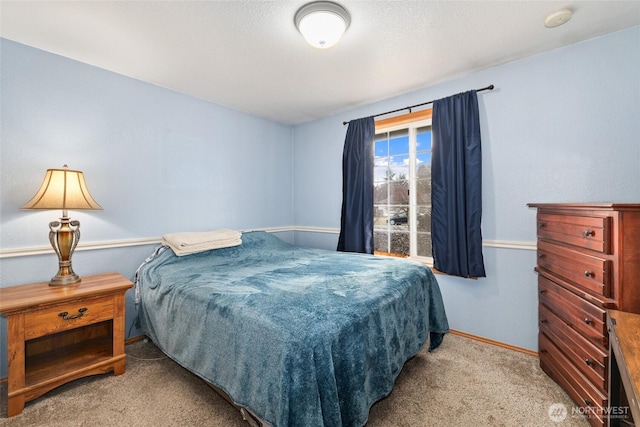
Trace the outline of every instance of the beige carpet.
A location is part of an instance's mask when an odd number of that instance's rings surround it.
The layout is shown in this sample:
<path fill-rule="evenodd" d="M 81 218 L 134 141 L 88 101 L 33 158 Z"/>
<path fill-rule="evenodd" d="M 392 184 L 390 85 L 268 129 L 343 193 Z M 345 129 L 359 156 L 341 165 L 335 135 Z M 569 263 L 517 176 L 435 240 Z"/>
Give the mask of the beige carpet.
<path fill-rule="evenodd" d="M 406 364 L 391 394 L 373 406 L 367 427 L 480 426 L 532 426 L 587 427 L 589 422 L 572 414 L 573 404 L 565 393 L 540 370 L 536 357 L 455 335 L 449 333 L 441 347 L 432 353 L 423 350 Z M 117 377 L 110 374 L 82 379 L 60 387 L 27 404 L 22 414 L 6 419 L 6 383 L 3 384 L 0 426 L 15 427 L 129 426 L 134 427 L 178 426 L 247 427 L 238 411 L 220 397 L 199 379 L 162 355 L 153 344 L 140 341 L 127 346 L 127 373 Z M 568 411 L 564 421 L 554 422 L 549 415 L 550 405 L 562 403 Z"/>

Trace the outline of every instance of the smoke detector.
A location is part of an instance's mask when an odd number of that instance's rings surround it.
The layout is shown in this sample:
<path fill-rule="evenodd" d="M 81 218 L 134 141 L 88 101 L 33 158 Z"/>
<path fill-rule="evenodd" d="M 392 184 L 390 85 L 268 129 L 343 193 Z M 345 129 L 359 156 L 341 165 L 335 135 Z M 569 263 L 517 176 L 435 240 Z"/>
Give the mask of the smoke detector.
<path fill-rule="evenodd" d="M 564 8 L 548 14 L 545 19 L 545 27 L 549 28 L 553 28 L 564 24 L 570 20 L 572 16 L 572 12 L 569 8 Z"/>

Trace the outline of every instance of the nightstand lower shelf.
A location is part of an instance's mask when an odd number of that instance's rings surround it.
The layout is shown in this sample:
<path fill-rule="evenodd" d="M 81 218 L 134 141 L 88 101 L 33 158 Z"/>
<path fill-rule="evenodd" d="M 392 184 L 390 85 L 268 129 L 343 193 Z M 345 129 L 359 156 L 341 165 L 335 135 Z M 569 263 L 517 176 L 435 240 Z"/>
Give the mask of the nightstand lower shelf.
<path fill-rule="evenodd" d="M 92 374 L 87 372 L 106 365 L 111 365 L 114 361 L 112 336 L 103 336 L 56 348 L 30 356 L 29 354 L 30 344 L 41 344 L 41 342 L 34 343 L 26 342 L 25 369 L 25 389 L 40 388 L 45 384 L 58 382 L 62 378 L 68 378 L 73 377 L 78 378 Z M 123 358 L 119 356 L 118 360 Z"/>

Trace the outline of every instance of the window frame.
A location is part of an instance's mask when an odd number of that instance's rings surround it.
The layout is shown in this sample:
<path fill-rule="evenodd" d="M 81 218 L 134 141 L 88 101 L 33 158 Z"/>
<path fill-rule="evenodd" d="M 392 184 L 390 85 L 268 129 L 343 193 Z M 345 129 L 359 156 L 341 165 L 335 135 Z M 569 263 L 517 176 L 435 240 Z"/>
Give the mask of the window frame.
<path fill-rule="evenodd" d="M 376 121 L 374 135 L 385 132 L 392 132 L 398 130 L 407 129 L 410 141 L 416 138 L 417 129 L 423 127 L 427 126 L 431 128 L 432 124 L 432 108 L 422 110 Z M 411 212 L 417 212 L 417 200 L 416 185 L 417 181 L 416 154 L 417 153 L 415 144 L 410 144 L 409 149 L 409 173 L 410 177 L 409 208 Z M 417 256 L 417 239 L 418 235 L 415 215 L 409 215 L 408 219 L 409 223 L 410 254 L 407 258 L 421 262 L 431 267 L 433 266 L 433 257 Z M 404 255 L 376 251 L 375 254 L 381 256 L 402 256 Z M 432 150 L 433 148 L 433 139 L 432 141 Z"/>

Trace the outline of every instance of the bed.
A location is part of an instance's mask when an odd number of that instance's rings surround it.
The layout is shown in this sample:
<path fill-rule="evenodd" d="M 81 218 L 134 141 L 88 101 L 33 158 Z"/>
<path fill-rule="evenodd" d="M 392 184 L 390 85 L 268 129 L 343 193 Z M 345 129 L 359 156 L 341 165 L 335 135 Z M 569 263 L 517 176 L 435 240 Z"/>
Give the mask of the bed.
<path fill-rule="evenodd" d="M 233 404 L 254 414 L 261 423 L 276 427 L 363 426 L 374 403 L 389 394 L 405 362 L 412 357 L 429 341 L 430 351 L 439 345 L 449 328 L 438 284 L 430 269 L 421 264 L 405 260 L 297 247 L 289 244 L 266 232 L 247 232 L 242 234 L 242 245 L 178 256 L 170 249 L 158 250 L 141 265 L 136 276 L 136 291 L 139 296 L 139 319 L 142 330 L 165 354 L 227 395 Z"/>

